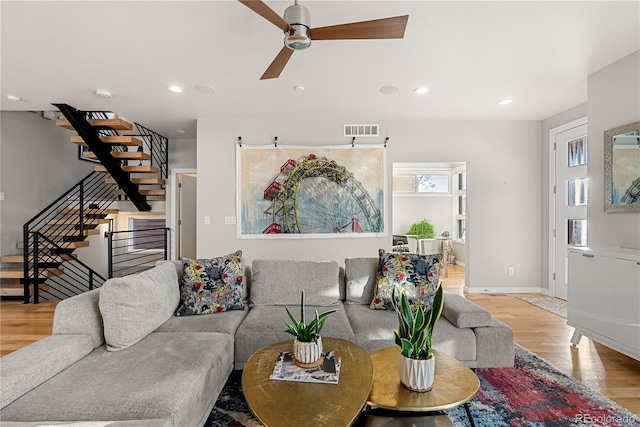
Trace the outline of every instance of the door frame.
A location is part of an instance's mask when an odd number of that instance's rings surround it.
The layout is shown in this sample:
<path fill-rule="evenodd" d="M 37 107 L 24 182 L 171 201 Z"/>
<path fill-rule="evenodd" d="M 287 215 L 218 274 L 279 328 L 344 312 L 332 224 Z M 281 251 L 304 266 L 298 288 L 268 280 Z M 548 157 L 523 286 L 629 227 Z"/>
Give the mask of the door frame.
<path fill-rule="evenodd" d="M 554 277 L 556 270 L 555 258 L 556 240 L 556 217 L 555 190 L 557 185 L 556 180 L 556 150 L 555 145 L 557 135 L 568 130 L 584 125 L 588 125 L 588 117 L 584 116 L 564 124 L 553 128 L 549 130 L 549 165 L 548 202 L 549 206 L 548 219 L 548 288 L 547 295 L 552 296 L 556 296 L 556 280 Z"/>
<path fill-rule="evenodd" d="M 178 252 L 178 230 L 179 224 L 178 211 L 179 207 L 178 205 L 180 201 L 178 197 L 178 175 L 185 174 L 197 174 L 197 168 L 176 168 L 170 170 L 169 188 L 170 192 L 170 214 L 171 218 L 168 222 L 170 223 L 171 245 L 170 244 L 171 250 L 169 257 L 170 259 L 175 260 Z"/>

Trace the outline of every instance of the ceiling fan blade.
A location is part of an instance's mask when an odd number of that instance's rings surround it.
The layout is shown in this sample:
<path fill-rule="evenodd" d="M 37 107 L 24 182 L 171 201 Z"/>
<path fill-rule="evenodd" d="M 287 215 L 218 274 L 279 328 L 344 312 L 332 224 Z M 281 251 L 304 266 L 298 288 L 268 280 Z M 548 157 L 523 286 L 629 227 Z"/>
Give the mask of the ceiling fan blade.
<path fill-rule="evenodd" d="M 259 80 L 277 78 L 281 73 L 292 55 L 294 51 L 284 46 L 272 62 L 264 73 Z"/>
<path fill-rule="evenodd" d="M 291 31 L 292 29 L 290 25 L 285 20 L 262 1 L 260 0 L 238 0 L 243 4 L 258 14 L 278 27 L 284 31 Z"/>
<path fill-rule="evenodd" d="M 394 17 L 336 25 L 309 29 L 309 35 L 312 40 L 336 40 L 359 39 L 382 39 L 403 38 L 408 20 L 408 15 Z"/>

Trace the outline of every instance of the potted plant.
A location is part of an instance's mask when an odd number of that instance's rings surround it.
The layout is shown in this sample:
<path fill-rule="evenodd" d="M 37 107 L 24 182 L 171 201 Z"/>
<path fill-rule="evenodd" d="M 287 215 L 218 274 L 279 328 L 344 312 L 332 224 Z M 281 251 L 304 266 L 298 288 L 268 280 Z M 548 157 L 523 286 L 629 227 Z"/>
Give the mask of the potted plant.
<path fill-rule="evenodd" d="M 318 366 L 322 363 L 322 342 L 320 333 L 329 315 L 337 311 L 336 309 L 327 311 L 319 315 L 316 309 L 314 318 L 307 326 L 305 318 L 304 290 L 301 294 L 300 313 L 300 320 L 296 320 L 288 308 L 289 307 L 285 307 L 287 313 L 293 324 L 287 324 L 287 328 L 286 332 L 294 336 L 294 341 L 293 350 L 295 363 L 304 368 L 310 368 Z"/>
<path fill-rule="evenodd" d="M 423 220 L 415 223 L 411 225 L 410 230 L 406 233 L 407 235 L 416 236 L 420 238 L 434 238 L 435 233 L 433 224 L 427 219 L 423 219 Z"/>
<path fill-rule="evenodd" d="M 398 329 L 395 333 L 395 343 L 400 347 L 399 364 L 399 374 L 401 382 L 405 387 L 413 391 L 425 392 L 431 390 L 435 376 L 435 357 L 432 351 L 432 336 L 433 330 L 441 314 L 443 305 L 443 289 L 440 285 L 437 290 L 431 307 L 427 307 L 423 302 L 417 301 L 412 307 L 406 294 L 402 291 L 399 296 L 395 287 L 392 293 L 392 303 L 398 317 L 399 323 Z"/>

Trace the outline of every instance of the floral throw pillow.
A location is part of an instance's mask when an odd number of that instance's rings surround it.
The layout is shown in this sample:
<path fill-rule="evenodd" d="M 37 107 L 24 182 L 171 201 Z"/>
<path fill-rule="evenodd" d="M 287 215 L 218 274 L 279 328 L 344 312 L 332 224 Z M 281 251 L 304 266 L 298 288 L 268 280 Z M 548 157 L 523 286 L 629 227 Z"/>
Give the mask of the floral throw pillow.
<path fill-rule="evenodd" d="M 439 270 L 442 254 L 433 254 L 425 255 L 409 253 L 390 253 L 380 248 L 379 253 L 379 261 L 376 285 L 374 296 L 370 305 L 370 309 L 394 310 L 391 301 L 393 288 L 397 287 L 406 293 L 410 301 L 414 303 L 419 300 L 427 306 L 431 306 L 439 283 Z"/>
<path fill-rule="evenodd" d="M 242 262 L 242 250 L 235 253 L 220 257 L 209 259 L 196 259 L 182 258 L 183 272 L 181 287 L 181 302 L 176 313 L 177 316 L 184 316 L 216 313 L 231 310 L 241 310 L 246 307 L 243 299 L 244 287 L 244 282 Z"/>

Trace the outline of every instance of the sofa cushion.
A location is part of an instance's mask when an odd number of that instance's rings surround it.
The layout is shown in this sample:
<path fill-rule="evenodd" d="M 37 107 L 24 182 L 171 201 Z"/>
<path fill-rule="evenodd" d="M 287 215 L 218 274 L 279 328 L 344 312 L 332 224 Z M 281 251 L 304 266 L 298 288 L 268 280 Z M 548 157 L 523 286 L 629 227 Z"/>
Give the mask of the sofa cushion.
<path fill-rule="evenodd" d="M 140 420 L 153 419 L 164 420 L 157 425 L 168 425 L 184 427 L 201 427 L 205 422 L 233 366 L 233 337 L 226 334 L 201 332 L 191 333 L 152 333 L 136 344 L 123 351 L 109 352 L 104 347 L 98 348 L 82 359 L 3 409 L 1 421 L 41 421 Z"/>
<path fill-rule="evenodd" d="M 105 339 L 108 351 L 117 351 L 125 349 L 139 341 L 161 325 L 172 316 L 179 302 L 180 297 L 176 270 L 171 263 L 165 263 L 144 272 L 123 277 L 110 279 L 105 282 L 100 290 L 99 307 L 103 318 Z"/>
<path fill-rule="evenodd" d="M 346 304 L 370 304 L 373 298 L 375 289 L 378 266 L 378 258 L 372 257 L 363 257 L 359 258 L 346 258 L 345 260 Z"/>
<path fill-rule="evenodd" d="M 265 306 L 251 307 L 247 316 L 238 329 L 235 336 L 235 355 L 236 369 L 241 369 L 251 355 L 264 346 L 287 340 L 293 341 L 293 336 L 285 332 L 285 322 L 290 323 L 290 320 L 283 306 Z M 342 302 L 338 302 L 337 311 L 328 316 L 321 333 L 322 336 L 340 338 L 353 341 L 354 335 Z M 319 313 L 327 310 L 327 306 L 315 306 L 307 305 L 304 313 L 308 320 L 314 317 L 316 309 Z M 294 315 L 298 317 L 299 309 L 291 311 Z M 290 306 L 290 310 L 294 308 Z"/>
<path fill-rule="evenodd" d="M 91 337 L 87 335 L 53 335 L 42 339 L 2 357 L 0 365 L 0 407 L 3 408 L 27 392 L 43 383 L 90 353 L 93 349 Z"/>
<path fill-rule="evenodd" d="M 181 316 L 208 314 L 233 310 L 243 310 L 245 306 L 243 298 L 244 290 L 244 282 L 242 250 L 228 255 L 209 259 L 198 259 L 182 258 L 183 272 L 180 289 L 180 296 L 181 302 L 176 315 Z"/>
<path fill-rule="evenodd" d="M 101 289 L 98 288 L 60 301 L 56 306 L 54 314 L 52 332 L 54 335 L 71 334 L 80 334 L 89 336 L 92 343 L 92 348 L 97 348 L 105 343 L 103 321 L 99 307 L 99 298 Z"/>
<path fill-rule="evenodd" d="M 406 293 L 410 301 L 422 300 L 426 306 L 431 306 L 439 284 L 439 266 L 442 259 L 442 254 L 434 254 L 426 255 L 406 253 L 390 253 L 380 248 L 379 253 L 379 263 L 374 296 L 369 308 L 376 309 L 394 310 L 391 301 L 392 290 L 397 287 Z"/>
<path fill-rule="evenodd" d="M 305 301 L 306 305 L 325 306 L 337 305 L 340 300 L 340 270 L 338 264 L 332 261 L 306 261 L 284 260 L 254 260 L 252 264 L 252 280 L 250 288 L 250 302 L 252 306 L 261 305 L 283 305 L 298 306 L 300 302 L 301 292 L 305 290 Z"/>
<path fill-rule="evenodd" d="M 225 333 L 233 336 L 241 323 L 247 314 L 249 310 L 246 306 L 244 310 L 234 310 L 222 312 L 211 316 L 172 316 L 155 331 L 157 332 L 216 332 Z"/>
<path fill-rule="evenodd" d="M 366 305 L 351 304 L 344 306 L 352 326 L 355 337 L 355 342 L 370 353 L 394 345 L 394 332 L 398 327 L 398 320 L 396 312 L 380 310 L 372 310 Z M 441 317 L 434 328 L 432 343 L 434 348 L 447 354 L 470 366 L 474 366 L 476 362 L 476 339 L 473 328 L 458 328 L 451 324 L 448 320 Z"/>
<path fill-rule="evenodd" d="M 442 316 L 459 328 L 470 328 L 492 326 L 494 320 L 491 314 L 485 309 L 460 295 L 449 293 L 445 293 L 445 300 L 446 302 L 443 307 Z"/>

